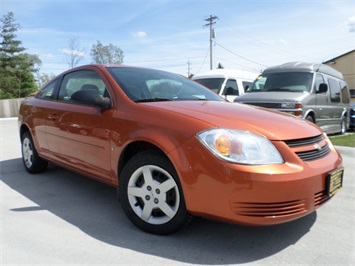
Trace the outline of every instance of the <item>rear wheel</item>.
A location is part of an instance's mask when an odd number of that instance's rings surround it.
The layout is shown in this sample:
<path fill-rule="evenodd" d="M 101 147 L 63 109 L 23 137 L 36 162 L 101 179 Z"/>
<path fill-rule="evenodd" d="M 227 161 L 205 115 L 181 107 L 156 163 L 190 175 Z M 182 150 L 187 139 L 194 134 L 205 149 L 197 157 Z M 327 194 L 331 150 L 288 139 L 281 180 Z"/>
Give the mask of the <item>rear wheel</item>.
<path fill-rule="evenodd" d="M 343 134 L 345 134 L 347 130 L 347 128 L 346 117 L 343 117 L 341 123 L 340 128 L 341 126 L 340 131 L 340 133 Z"/>
<path fill-rule="evenodd" d="M 151 151 L 146 151 L 135 156 L 127 163 L 122 172 L 119 187 L 119 196 L 122 207 L 131 222 L 141 229 L 147 232 L 162 235 L 174 233 L 188 223 L 190 216 L 187 212 L 181 187 L 175 169 L 167 158 L 159 152 Z"/>
<path fill-rule="evenodd" d="M 22 136 L 22 157 L 25 168 L 29 173 L 37 173 L 45 171 L 47 167 L 48 163 L 48 162 L 39 157 L 34 145 L 33 140 L 31 135 L 27 130 Z"/>

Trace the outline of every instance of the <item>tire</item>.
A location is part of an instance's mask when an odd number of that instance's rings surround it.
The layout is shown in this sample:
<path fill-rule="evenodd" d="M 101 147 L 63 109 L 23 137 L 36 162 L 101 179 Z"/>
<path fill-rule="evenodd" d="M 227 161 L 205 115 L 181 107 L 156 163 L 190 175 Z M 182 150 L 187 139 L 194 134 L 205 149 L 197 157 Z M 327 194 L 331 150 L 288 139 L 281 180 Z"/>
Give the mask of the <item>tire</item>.
<path fill-rule="evenodd" d="M 342 135 L 346 133 L 347 129 L 346 117 L 343 117 L 341 122 L 340 129 L 340 134 Z"/>
<path fill-rule="evenodd" d="M 154 151 L 146 151 L 138 154 L 129 160 L 122 171 L 119 186 L 119 198 L 124 211 L 132 223 L 145 232 L 162 235 L 172 234 L 182 228 L 189 222 L 191 217 L 187 212 L 184 198 L 177 174 L 173 166 L 167 158 L 161 153 Z"/>
<path fill-rule="evenodd" d="M 310 115 L 309 114 L 306 118 L 306 120 L 312 123 L 314 123 L 314 120 L 312 116 Z"/>
<path fill-rule="evenodd" d="M 28 131 L 23 134 L 21 139 L 22 143 L 21 147 L 22 153 L 22 157 L 25 168 L 29 173 L 39 173 L 45 171 L 47 167 L 48 163 L 48 162 L 39 157 L 34 145 L 33 140 L 31 135 Z"/>

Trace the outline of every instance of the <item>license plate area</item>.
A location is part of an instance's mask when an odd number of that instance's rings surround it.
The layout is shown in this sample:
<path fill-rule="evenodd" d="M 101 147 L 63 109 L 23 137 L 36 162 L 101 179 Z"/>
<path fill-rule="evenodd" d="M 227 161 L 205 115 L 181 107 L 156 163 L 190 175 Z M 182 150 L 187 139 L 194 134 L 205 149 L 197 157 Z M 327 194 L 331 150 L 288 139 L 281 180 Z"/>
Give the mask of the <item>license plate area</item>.
<path fill-rule="evenodd" d="M 329 173 L 327 177 L 326 188 L 327 194 L 330 198 L 332 196 L 342 187 L 343 179 L 344 168 L 339 168 Z"/>

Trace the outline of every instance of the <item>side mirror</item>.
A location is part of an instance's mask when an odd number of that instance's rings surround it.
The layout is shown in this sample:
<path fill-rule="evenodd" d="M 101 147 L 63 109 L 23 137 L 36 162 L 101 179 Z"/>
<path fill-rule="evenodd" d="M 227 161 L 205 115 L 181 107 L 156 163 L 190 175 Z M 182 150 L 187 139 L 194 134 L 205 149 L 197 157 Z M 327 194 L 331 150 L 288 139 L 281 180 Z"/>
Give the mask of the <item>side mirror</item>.
<path fill-rule="evenodd" d="M 317 89 L 316 94 L 325 93 L 326 93 L 328 89 L 328 85 L 325 83 L 321 83 L 319 86 L 318 91 Z"/>
<path fill-rule="evenodd" d="M 111 102 L 110 98 L 106 97 L 104 97 L 98 92 L 100 91 L 92 90 L 80 90 L 78 91 L 77 91 L 71 95 L 71 100 L 73 100 L 79 103 L 93 105 L 106 109 L 110 108 L 111 106 Z"/>
<path fill-rule="evenodd" d="M 96 97 L 94 103 L 96 105 L 103 108 L 103 109 L 107 109 L 111 108 L 111 99 L 108 97 L 104 97 L 100 95 Z"/>

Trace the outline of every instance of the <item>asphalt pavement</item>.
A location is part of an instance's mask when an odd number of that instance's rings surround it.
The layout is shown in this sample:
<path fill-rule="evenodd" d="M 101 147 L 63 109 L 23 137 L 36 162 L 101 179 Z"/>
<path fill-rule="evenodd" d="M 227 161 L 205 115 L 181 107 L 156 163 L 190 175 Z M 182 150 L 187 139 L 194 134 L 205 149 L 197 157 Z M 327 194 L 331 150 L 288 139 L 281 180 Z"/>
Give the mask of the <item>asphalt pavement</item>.
<path fill-rule="evenodd" d="M 196 218 L 183 230 L 175 234 L 167 236 L 157 236 L 142 232 L 129 222 L 116 199 L 115 189 L 59 167 L 51 164 L 46 172 L 35 175 L 28 174 L 25 170 L 21 159 L 20 143 L 16 119 L 0 119 L 0 197 L 1 201 L 0 232 L 0 265 L 131 265 L 262 265 L 355 265 L 355 149 L 351 148 L 337 147 L 344 160 L 345 172 L 343 187 L 330 201 L 315 212 L 303 218 L 285 224 L 263 227 L 251 227 L 224 223 L 200 218 Z"/>

